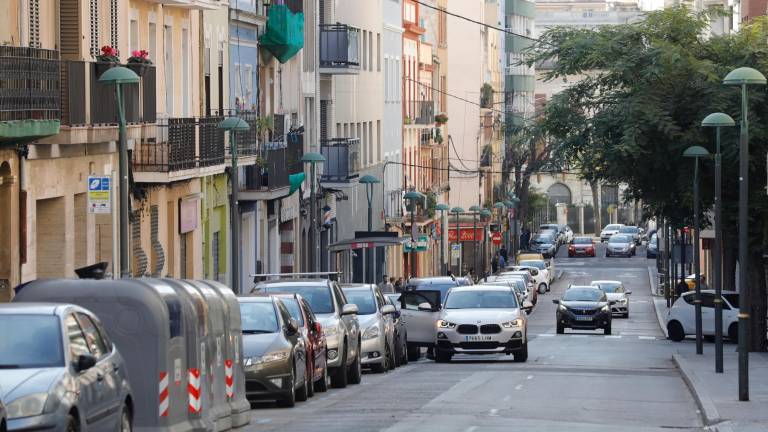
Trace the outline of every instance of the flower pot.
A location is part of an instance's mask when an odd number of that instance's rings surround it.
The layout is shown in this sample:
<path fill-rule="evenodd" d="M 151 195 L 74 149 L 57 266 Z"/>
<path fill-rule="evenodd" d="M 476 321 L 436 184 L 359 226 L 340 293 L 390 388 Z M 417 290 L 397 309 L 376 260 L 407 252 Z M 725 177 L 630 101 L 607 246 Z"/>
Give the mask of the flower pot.
<path fill-rule="evenodd" d="M 96 78 L 98 79 L 105 72 L 109 69 L 110 69 L 120 65 L 119 64 L 114 62 L 104 62 L 98 61 L 100 62 L 95 62 L 95 68 Z"/>
<path fill-rule="evenodd" d="M 143 77 L 145 73 L 150 66 L 149 64 L 145 63 L 128 63 L 127 66 L 130 69 L 139 76 Z"/>

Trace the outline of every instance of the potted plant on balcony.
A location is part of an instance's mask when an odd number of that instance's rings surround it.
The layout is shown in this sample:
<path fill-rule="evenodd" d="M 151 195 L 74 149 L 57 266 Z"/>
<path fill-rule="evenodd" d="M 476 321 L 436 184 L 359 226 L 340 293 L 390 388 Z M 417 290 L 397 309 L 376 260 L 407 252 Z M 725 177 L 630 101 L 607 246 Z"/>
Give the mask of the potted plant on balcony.
<path fill-rule="evenodd" d="M 447 123 L 448 119 L 448 116 L 444 113 L 440 113 L 436 115 L 435 116 L 435 121 L 437 125 L 437 126 L 441 126 L 446 123 Z"/>
<path fill-rule="evenodd" d="M 148 68 L 152 63 L 148 58 L 149 52 L 145 50 L 133 50 L 131 57 L 128 58 L 127 63 L 127 67 L 134 71 L 138 76 L 143 76 Z"/>
<path fill-rule="evenodd" d="M 407 117 L 404 117 L 404 124 L 406 125 L 410 125 L 412 122 L 410 117 L 409 116 L 405 116 Z"/>
<path fill-rule="evenodd" d="M 119 56 L 119 52 L 116 48 L 106 45 L 101 48 L 100 54 L 96 55 L 96 61 L 95 68 L 97 77 L 101 76 L 105 71 L 109 69 L 118 65 L 120 61 Z"/>

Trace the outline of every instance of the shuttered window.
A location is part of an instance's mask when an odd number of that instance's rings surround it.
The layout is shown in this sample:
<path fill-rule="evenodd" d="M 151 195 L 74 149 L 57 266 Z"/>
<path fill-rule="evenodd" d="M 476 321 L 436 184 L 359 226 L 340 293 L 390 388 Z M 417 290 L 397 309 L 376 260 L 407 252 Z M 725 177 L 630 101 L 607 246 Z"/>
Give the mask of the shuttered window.
<path fill-rule="evenodd" d="M 119 44 L 118 36 L 119 32 L 118 23 L 118 0 L 110 0 L 110 15 L 111 19 L 110 24 L 111 39 L 110 40 L 113 47 L 117 48 Z"/>
<path fill-rule="evenodd" d="M 33 48 L 40 48 L 40 11 L 39 0 L 29 0 L 29 46 Z"/>
<path fill-rule="evenodd" d="M 89 0 L 89 7 L 90 29 L 90 54 L 94 57 L 98 55 L 100 51 L 99 34 L 99 0 Z"/>
<path fill-rule="evenodd" d="M 60 42 L 61 54 L 78 57 L 80 53 L 80 39 L 82 35 L 80 17 L 80 0 L 60 0 L 59 12 L 60 20 Z"/>

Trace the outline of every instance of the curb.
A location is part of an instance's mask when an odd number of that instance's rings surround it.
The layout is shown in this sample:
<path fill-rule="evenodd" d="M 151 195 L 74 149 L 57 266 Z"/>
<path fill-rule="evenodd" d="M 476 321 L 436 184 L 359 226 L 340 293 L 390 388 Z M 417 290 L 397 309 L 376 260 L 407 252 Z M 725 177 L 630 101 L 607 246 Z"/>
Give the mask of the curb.
<path fill-rule="evenodd" d="M 715 424 L 721 422 L 720 415 L 714 403 L 705 392 L 701 383 L 693 370 L 685 359 L 677 354 L 673 354 L 672 359 L 680 372 L 683 379 L 693 396 L 700 410 L 705 426 L 710 426 Z"/>
<path fill-rule="evenodd" d="M 665 320 L 662 311 L 660 311 L 656 301 L 656 296 L 653 295 L 653 282 L 649 282 L 651 286 L 651 298 L 650 300 L 653 306 L 656 316 L 658 325 L 665 336 L 665 339 L 669 337 L 665 323 Z M 649 270 L 648 268 L 649 278 L 651 281 L 653 280 L 650 268 Z"/>

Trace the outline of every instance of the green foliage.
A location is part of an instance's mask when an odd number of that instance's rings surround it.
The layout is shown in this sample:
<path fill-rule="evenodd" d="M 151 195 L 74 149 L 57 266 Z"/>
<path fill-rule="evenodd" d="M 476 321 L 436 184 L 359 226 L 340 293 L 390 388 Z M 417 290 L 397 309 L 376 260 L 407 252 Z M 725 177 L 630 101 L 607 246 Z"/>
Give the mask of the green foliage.
<path fill-rule="evenodd" d="M 435 208 L 437 204 L 437 198 L 434 192 L 429 191 L 425 194 L 426 196 L 426 201 L 425 212 L 426 216 L 430 218 L 434 217 L 435 213 Z"/>
<path fill-rule="evenodd" d="M 494 97 L 494 91 L 492 86 L 488 83 L 484 83 L 480 90 L 480 106 L 483 108 L 492 108 Z"/>

